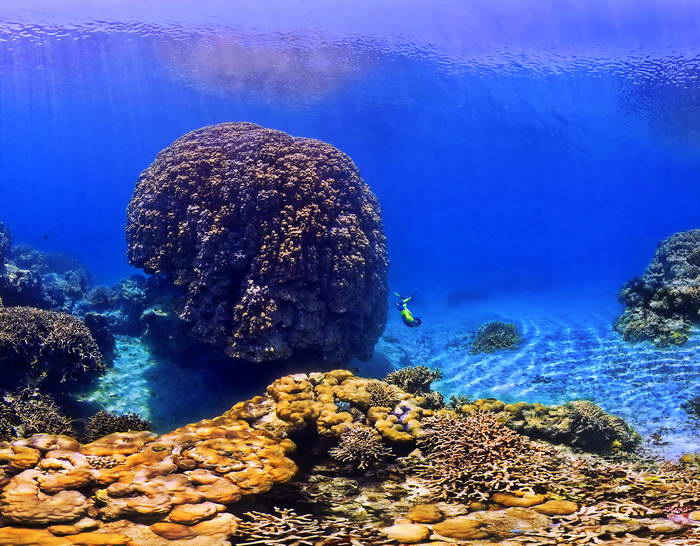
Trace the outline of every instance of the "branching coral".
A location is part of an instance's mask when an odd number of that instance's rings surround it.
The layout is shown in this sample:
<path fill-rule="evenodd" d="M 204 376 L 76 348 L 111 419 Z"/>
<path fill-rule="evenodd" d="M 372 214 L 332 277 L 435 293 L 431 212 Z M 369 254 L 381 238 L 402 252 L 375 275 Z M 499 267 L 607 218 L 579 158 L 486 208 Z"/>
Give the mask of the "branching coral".
<path fill-rule="evenodd" d="M 661 242 L 643 276 L 627 282 L 620 291 L 619 298 L 627 307 L 615 323 L 615 328 L 627 341 L 636 341 L 649 340 L 659 346 L 684 344 L 689 337 L 691 325 L 697 322 L 700 309 L 700 229 L 677 233 Z"/>
<path fill-rule="evenodd" d="M 500 350 L 516 348 L 520 343 L 521 339 L 517 327 L 513 324 L 494 321 L 481 326 L 477 332 L 475 338 L 471 341 L 470 352 L 473 354 L 494 352 Z"/>
<path fill-rule="evenodd" d="M 71 420 L 63 414 L 58 406 L 50 396 L 31 388 L 24 388 L 16 391 L 5 393 L 0 400 L 0 440 L 10 440 L 27 437 L 37 433 L 60 434 L 70 435 L 74 434 Z"/>
<path fill-rule="evenodd" d="M 88 328 L 77 318 L 67 314 L 26 307 L 0 307 L 0 361 L 5 365 L 2 383 L 10 387 L 26 382 L 44 381 L 49 384 L 78 382 L 88 376 L 104 369 L 101 353 Z"/>
<path fill-rule="evenodd" d="M 366 390 L 369 395 L 369 406 L 394 408 L 401 399 L 401 390 L 394 385 L 389 384 L 382 382 L 372 382 L 367 385 Z"/>
<path fill-rule="evenodd" d="M 328 452 L 331 458 L 343 464 L 352 466 L 358 470 L 362 471 L 380 466 L 388 460 L 393 454 L 392 450 L 384 444 L 382 438 L 373 428 L 360 424 L 351 424 L 341 435 L 339 445 Z"/>
<path fill-rule="evenodd" d="M 129 413 L 120 415 L 109 413 L 105 411 L 99 411 L 88 419 L 81 436 L 82 443 L 89 443 L 108 435 L 117 432 L 144 431 L 151 430 L 152 426 L 150 422 L 141 418 L 136 414 Z"/>
<path fill-rule="evenodd" d="M 384 379 L 385 382 L 396 385 L 405 391 L 411 394 L 421 394 L 430 392 L 431 384 L 435 381 L 439 380 L 443 377 L 441 370 L 431 369 L 425 366 L 412 366 L 390 372 Z"/>
<path fill-rule="evenodd" d="M 463 417 L 450 412 L 443 412 L 428 418 L 423 421 L 424 434 L 418 438 L 417 444 L 424 458 L 415 462 L 415 470 L 441 495 L 446 498 L 465 500 L 485 500 L 492 492 L 506 491 L 540 484 L 547 481 L 540 474 L 539 462 L 536 456 L 537 448 L 524 437 L 504 426 L 490 413 L 477 413 Z"/>
<path fill-rule="evenodd" d="M 298 514 L 293 509 L 276 508 L 274 513 L 252 512 L 244 513 L 236 534 L 238 546 L 270 545 L 295 546 L 350 546 L 358 544 L 388 545 L 396 542 L 384 538 L 376 528 L 365 526 L 344 518 L 319 518 L 306 514 Z"/>
<path fill-rule="evenodd" d="M 184 292 L 180 317 L 189 323 L 191 334 L 202 341 L 225 348 L 229 356 L 254 361 L 280 360 L 299 353 L 313 353 L 331 361 L 369 357 L 386 321 L 386 244 L 377 200 L 361 178 L 352 160 L 332 146 L 317 140 L 298 138 L 250 123 L 224 123 L 192 131 L 164 149 L 140 177 L 128 209 L 127 235 L 129 262 L 151 273 L 165 273 Z"/>

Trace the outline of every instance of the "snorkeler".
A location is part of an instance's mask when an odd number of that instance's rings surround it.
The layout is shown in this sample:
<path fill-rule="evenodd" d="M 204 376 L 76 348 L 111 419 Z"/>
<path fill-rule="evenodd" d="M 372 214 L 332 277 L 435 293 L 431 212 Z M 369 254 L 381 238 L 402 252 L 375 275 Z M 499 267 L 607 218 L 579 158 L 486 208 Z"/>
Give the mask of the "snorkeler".
<path fill-rule="evenodd" d="M 409 327 L 417 327 L 422 324 L 422 320 L 419 318 L 414 316 L 407 306 L 407 303 L 412 300 L 412 296 L 410 297 L 403 297 L 399 294 L 395 292 L 394 294 L 398 299 L 396 306 L 400 313 L 402 319 L 405 325 Z"/>

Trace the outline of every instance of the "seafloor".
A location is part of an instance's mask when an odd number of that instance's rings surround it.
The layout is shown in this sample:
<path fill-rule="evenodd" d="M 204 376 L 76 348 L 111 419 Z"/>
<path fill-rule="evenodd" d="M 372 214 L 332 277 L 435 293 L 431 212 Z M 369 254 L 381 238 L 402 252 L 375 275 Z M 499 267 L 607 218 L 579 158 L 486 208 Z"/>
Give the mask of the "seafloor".
<path fill-rule="evenodd" d="M 377 354 L 386 356 L 394 368 L 418 364 L 440 369 L 445 377 L 432 386 L 447 396 L 463 393 L 471 398 L 493 397 L 508 402 L 522 401 L 558 404 L 577 399 L 591 400 L 609 412 L 623 417 L 645 437 L 647 448 L 672 459 L 683 453 L 700 451 L 699 423 L 693 421 L 680 405 L 700 394 L 700 337 L 692 335 L 687 345 L 659 348 L 647 342 L 633 344 L 625 341 L 611 327 L 621 310 L 612 286 L 598 290 L 548 293 L 510 294 L 496 297 L 474 298 L 451 307 L 440 303 L 439 298 L 425 298 L 424 311 L 419 298 L 413 307 L 417 314 L 423 317 L 423 325 L 417 330 L 408 329 L 393 315 L 389 321 L 384 335 L 377 345 Z M 518 324 L 524 340 L 518 349 L 473 355 L 468 350 L 471 337 L 482 323 L 491 319 Z"/>

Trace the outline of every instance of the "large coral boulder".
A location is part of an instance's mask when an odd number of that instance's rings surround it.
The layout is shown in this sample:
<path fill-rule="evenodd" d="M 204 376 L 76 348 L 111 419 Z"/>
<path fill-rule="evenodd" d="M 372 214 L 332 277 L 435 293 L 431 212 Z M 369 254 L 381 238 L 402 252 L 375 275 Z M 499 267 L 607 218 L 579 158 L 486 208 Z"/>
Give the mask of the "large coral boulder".
<path fill-rule="evenodd" d="M 60 384 L 63 390 L 66 385 L 78 383 L 103 370 L 102 356 L 96 343 L 89 330 L 80 319 L 64 313 L 47 311 L 29 307 L 2 307 L 0 311 L 0 363 L 4 369 L 0 383 L 6 387 L 13 387 L 26 383 L 35 384 L 43 380 L 47 385 Z"/>
<path fill-rule="evenodd" d="M 624 285 L 620 293 L 620 301 L 626 305 L 625 310 L 615 323 L 615 328 L 628 341 L 650 340 L 657 345 L 681 344 L 687 341 L 692 325 L 700 320 L 700 228 L 675 234 L 660 243 L 652 260 L 642 277 L 633 279 Z"/>
<path fill-rule="evenodd" d="M 187 322 L 191 333 L 200 340 L 224 348 L 231 357 L 260 362 L 283 359 L 299 354 L 314 355 L 330 361 L 369 357 L 385 325 L 387 252 L 378 203 L 350 158 L 332 146 L 317 140 L 296 137 L 250 123 L 223 123 L 189 132 L 159 153 L 156 159 L 141 175 L 128 208 L 127 236 L 129 261 L 147 272 L 166 276 L 183 291 L 180 318 Z"/>

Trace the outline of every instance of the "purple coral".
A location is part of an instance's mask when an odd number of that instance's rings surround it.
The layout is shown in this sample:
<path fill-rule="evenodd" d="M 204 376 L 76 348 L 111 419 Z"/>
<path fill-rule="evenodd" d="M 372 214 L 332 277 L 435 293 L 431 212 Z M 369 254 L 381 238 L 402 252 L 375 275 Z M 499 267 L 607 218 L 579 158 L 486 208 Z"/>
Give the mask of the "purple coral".
<path fill-rule="evenodd" d="M 386 243 L 377 201 L 349 157 L 330 145 L 316 140 L 295 137 L 250 123 L 223 123 L 190 132 L 163 150 L 140 177 L 128 209 L 127 236 L 129 262 L 151 273 L 161 273 L 183 290 L 181 316 L 188 324 L 191 334 L 202 341 L 224 348 L 230 356 L 257 362 L 284 359 L 296 354 L 314 354 L 331 361 L 342 361 L 350 357 L 368 358 L 386 322 L 387 266 Z"/>

